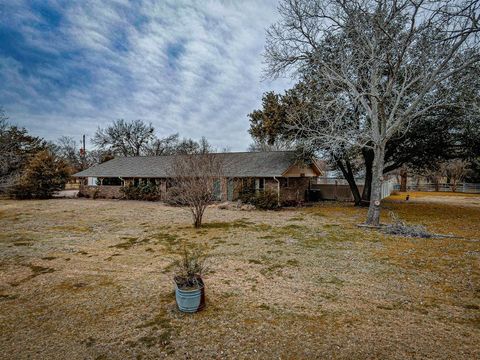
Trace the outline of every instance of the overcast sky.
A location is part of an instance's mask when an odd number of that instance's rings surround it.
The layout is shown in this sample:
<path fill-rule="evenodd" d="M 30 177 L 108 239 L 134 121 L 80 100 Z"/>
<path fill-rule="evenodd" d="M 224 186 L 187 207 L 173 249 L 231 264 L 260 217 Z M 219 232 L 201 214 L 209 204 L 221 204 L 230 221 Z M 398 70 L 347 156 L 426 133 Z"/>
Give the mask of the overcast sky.
<path fill-rule="evenodd" d="M 114 119 L 140 119 L 153 123 L 160 137 L 177 132 L 182 136 L 196 138 L 206 136 L 218 149 L 228 146 L 233 150 L 245 150 L 251 140 L 247 132 L 249 124 L 247 114 L 260 106 L 261 94 L 267 90 L 281 91 L 290 85 L 290 80 L 261 81 L 265 35 L 265 28 L 277 19 L 276 0 L 201 1 L 157 0 L 146 1 L 108 0 L 96 1 L 34 1 L 8 0 L 0 2 L 0 104 L 6 111 L 11 121 L 25 127 L 32 133 L 53 140 L 62 135 L 73 136 L 78 140 L 84 132 L 90 139 L 98 126 L 105 126 Z"/>

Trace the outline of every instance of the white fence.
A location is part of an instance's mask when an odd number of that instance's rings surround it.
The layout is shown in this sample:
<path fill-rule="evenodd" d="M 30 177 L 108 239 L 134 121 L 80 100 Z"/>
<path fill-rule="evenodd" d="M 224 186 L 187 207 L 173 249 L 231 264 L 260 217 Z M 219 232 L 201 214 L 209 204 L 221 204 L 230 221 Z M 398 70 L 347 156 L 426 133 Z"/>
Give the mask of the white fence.
<path fill-rule="evenodd" d="M 383 199 L 391 195 L 392 191 L 394 191 L 395 184 L 394 186 L 393 180 L 383 181 L 382 186 L 381 199 Z"/>
<path fill-rule="evenodd" d="M 415 184 L 407 186 L 407 191 L 419 191 L 432 192 L 436 191 L 445 192 L 452 192 L 452 185 L 444 183 L 439 185 L 431 184 Z M 476 183 L 461 183 L 456 186 L 456 192 L 471 193 L 480 193 L 480 184 Z M 395 183 L 393 190 L 396 191 L 400 190 L 400 185 Z"/>
<path fill-rule="evenodd" d="M 343 178 L 323 177 L 317 177 L 314 181 L 313 183 L 321 185 L 348 185 L 348 184 L 347 180 Z M 364 179 L 362 178 L 355 178 L 355 181 L 358 186 L 363 185 L 364 185 Z"/>

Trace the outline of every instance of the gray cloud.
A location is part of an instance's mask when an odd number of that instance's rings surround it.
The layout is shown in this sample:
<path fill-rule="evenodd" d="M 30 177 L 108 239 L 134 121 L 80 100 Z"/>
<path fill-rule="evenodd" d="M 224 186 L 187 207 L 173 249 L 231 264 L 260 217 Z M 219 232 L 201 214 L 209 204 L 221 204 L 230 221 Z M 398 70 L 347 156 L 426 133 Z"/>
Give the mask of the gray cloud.
<path fill-rule="evenodd" d="M 277 19 L 276 3 L 272 1 L 169 1 L 165 2 L 149 1 L 134 4 L 121 0 L 106 2 L 80 2 L 62 9 L 55 1 L 48 4 L 62 15 L 54 32 L 37 25 L 50 22 L 22 3 L 16 8 L 15 17 L 9 21 L 23 36 L 28 49 L 47 60 L 39 65 L 17 60 L 6 51 L 0 53 L 0 79 L 5 85 L 0 91 L 4 106 L 12 120 L 49 139 L 54 139 L 62 135 L 79 136 L 84 133 L 91 136 L 97 127 L 118 118 L 151 120 L 160 136 L 178 131 L 182 136 L 197 138 L 206 136 L 219 148 L 228 146 L 235 150 L 244 150 L 249 142 L 247 113 L 260 105 L 261 93 L 271 89 L 280 91 L 289 86 L 289 81 L 260 82 L 265 28 Z M 32 66 L 33 71 L 26 71 L 25 66 Z"/>

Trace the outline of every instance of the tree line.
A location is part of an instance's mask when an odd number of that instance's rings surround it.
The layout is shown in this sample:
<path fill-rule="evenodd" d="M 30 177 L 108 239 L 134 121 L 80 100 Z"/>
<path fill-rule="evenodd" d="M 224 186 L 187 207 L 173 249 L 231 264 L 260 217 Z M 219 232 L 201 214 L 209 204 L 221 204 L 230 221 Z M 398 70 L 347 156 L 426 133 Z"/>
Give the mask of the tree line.
<path fill-rule="evenodd" d="M 0 107 L 0 195 L 8 196 L 21 199 L 32 198 L 51 198 L 55 192 L 63 189 L 73 174 L 89 167 L 109 160 L 117 156 L 146 156 L 184 154 L 206 154 L 215 150 L 204 136 L 198 142 L 190 138 L 180 138 L 179 134 L 174 134 L 164 137 L 158 137 L 152 124 L 139 120 L 130 121 L 116 120 L 104 128 L 99 127 L 90 141 L 96 148 L 87 150 L 81 148 L 75 138 L 68 136 L 63 136 L 54 142 L 29 134 L 27 129 L 10 123 L 5 111 Z"/>

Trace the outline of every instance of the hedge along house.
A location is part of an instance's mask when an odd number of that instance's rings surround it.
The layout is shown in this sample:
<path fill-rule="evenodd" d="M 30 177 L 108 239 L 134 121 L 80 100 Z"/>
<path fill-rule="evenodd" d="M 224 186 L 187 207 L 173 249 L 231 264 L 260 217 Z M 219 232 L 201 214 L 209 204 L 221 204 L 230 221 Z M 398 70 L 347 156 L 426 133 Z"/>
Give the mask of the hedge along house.
<path fill-rule="evenodd" d="M 294 151 L 276 151 L 272 152 L 244 152 L 220 153 L 216 154 L 221 160 L 222 166 L 221 177 L 213 183 L 218 201 L 236 201 L 243 191 L 254 191 L 258 192 L 268 190 L 275 192 L 280 203 L 299 202 L 305 201 L 310 185 L 310 180 L 323 174 L 318 161 L 312 161 L 309 165 L 297 162 Z M 146 181 L 155 183 L 160 191 L 160 199 L 165 200 L 169 185 L 169 179 L 173 177 L 168 173 L 174 161 L 179 161 L 181 156 L 206 156 L 204 155 L 172 155 L 164 156 L 118 157 L 80 172 L 73 176 L 81 179 L 80 196 L 103 198 L 122 198 L 122 186 L 136 185 Z"/>

